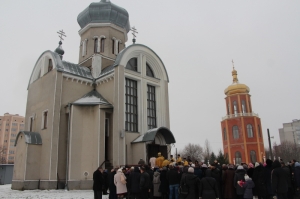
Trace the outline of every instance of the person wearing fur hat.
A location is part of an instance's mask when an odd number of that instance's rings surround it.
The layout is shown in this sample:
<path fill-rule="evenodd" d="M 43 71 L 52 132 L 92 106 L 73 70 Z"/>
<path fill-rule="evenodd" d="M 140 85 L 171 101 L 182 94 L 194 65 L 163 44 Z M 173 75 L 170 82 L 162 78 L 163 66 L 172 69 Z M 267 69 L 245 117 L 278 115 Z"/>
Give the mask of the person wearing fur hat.
<path fill-rule="evenodd" d="M 242 180 L 243 183 L 245 181 L 244 177 L 246 173 L 246 172 L 243 167 L 243 165 L 242 167 L 241 165 L 237 167 L 237 169 L 235 173 L 234 180 L 234 186 L 236 189 L 237 198 L 239 199 L 243 199 L 244 192 L 244 188 L 239 185 L 239 184 Z"/>
<path fill-rule="evenodd" d="M 184 186 L 182 185 L 186 183 L 188 188 L 188 195 L 184 198 L 187 199 L 192 199 L 199 198 L 199 194 L 200 182 L 199 178 L 195 175 L 194 174 L 194 168 L 189 166 L 188 171 L 184 177 L 183 176 L 180 182 L 180 186 Z"/>

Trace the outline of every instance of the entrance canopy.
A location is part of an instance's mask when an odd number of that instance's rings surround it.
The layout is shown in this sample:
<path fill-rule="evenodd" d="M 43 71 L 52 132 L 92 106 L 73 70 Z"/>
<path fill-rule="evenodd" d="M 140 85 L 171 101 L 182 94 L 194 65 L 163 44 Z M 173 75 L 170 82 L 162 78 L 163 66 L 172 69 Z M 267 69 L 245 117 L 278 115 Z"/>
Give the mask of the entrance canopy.
<path fill-rule="evenodd" d="M 175 139 L 172 133 L 168 128 L 164 127 L 161 127 L 157 128 L 148 130 L 145 134 L 141 135 L 133 141 L 132 142 L 132 143 L 136 143 L 145 142 L 154 141 L 157 135 L 162 135 L 162 136 L 164 139 L 166 144 L 169 144 L 176 143 Z"/>
<path fill-rule="evenodd" d="M 42 145 L 42 139 L 40 134 L 36 132 L 22 131 L 20 131 L 17 136 L 15 142 L 14 146 L 18 145 L 17 144 L 17 143 L 19 136 L 20 136 L 24 135 L 25 139 L 25 141 L 27 144 L 36 145 Z"/>

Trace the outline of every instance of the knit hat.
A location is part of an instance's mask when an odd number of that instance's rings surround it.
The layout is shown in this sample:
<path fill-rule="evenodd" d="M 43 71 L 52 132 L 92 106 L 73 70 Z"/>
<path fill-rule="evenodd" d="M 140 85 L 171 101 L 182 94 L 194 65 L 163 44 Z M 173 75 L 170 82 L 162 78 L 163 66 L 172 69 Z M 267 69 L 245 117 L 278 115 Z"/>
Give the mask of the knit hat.
<path fill-rule="evenodd" d="M 241 165 L 237 167 L 237 170 L 243 170 L 244 169 L 243 166 L 241 166 Z"/>
<path fill-rule="evenodd" d="M 230 164 L 228 167 L 228 168 L 233 169 L 234 167 L 234 165 Z"/>
<path fill-rule="evenodd" d="M 191 168 L 192 166 L 194 169 L 195 165 L 196 164 L 191 164 Z"/>
<path fill-rule="evenodd" d="M 188 172 L 189 173 L 194 173 L 194 168 L 193 167 L 189 167 Z"/>
<path fill-rule="evenodd" d="M 207 168 L 207 166 L 208 165 L 204 164 L 203 163 L 202 168 Z"/>
<path fill-rule="evenodd" d="M 251 163 L 249 163 L 249 166 L 248 164 L 249 168 L 253 168 L 255 166 Z"/>
<path fill-rule="evenodd" d="M 257 161 L 255 164 L 255 168 L 259 166 L 260 165 Z"/>
<path fill-rule="evenodd" d="M 244 176 L 245 180 L 248 180 L 249 178 L 249 176 L 247 174 Z"/>

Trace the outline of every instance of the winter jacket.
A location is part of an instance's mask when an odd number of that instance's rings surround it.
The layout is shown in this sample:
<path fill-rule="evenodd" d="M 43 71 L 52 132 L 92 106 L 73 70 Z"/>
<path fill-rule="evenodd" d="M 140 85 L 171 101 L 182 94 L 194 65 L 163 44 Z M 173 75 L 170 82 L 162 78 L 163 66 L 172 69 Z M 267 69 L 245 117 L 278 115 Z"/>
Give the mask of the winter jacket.
<path fill-rule="evenodd" d="M 159 188 L 161 183 L 160 178 L 160 173 L 156 171 L 155 173 L 154 171 L 153 182 L 153 196 L 156 197 L 161 197 L 161 193 L 159 192 Z"/>
<path fill-rule="evenodd" d="M 97 169 L 93 174 L 93 190 L 96 191 L 102 191 L 103 181 L 103 176 L 101 172 Z"/>
<path fill-rule="evenodd" d="M 236 194 L 235 191 L 234 182 L 235 170 L 231 168 L 227 169 L 229 170 L 224 171 L 222 178 L 223 177 L 222 181 L 223 183 L 224 194 L 224 198 L 234 198 Z"/>
<path fill-rule="evenodd" d="M 202 177 L 202 171 L 200 167 L 198 166 L 197 165 L 194 169 L 194 175 L 196 175 L 199 179 L 200 181 Z"/>
<path fill-rule="evenodd" d="M 254 168 L 249 168 L 247 171 L 247 175 L 251 178 L 253 177 Z"/>
<path fill-rule="evenodd" d="M 236 170 L 234 178 L 234 182 L 233 183 L 235 184 L 233 184 L 236 189 L 236 194 L 239 195 L 243 195 L 244 193 L 244 188 L 240 186 L 239 186 L 237 182 L 243 180 L 241 181 L 245 181 L 244 178 L 244 177 L 246 173 L 247 172 L 243 169 L 239 170 Z"/>
<path fill-rule="evenodd" d="M 214 199 L 219 198 L 219 192 L 217 187 L 217 183 L 215 179 L 211 177 L 205 177 L 201 179 L 200 183 L 200 187 L 199 194 L 202 199 Z"/>
<path fill-rule="evenodd" d="M 254 170 L 252 179 L 255 185 L 255 188 L 253 189 L 253 193 L 255 196 L 259 196 L 263 198 L 267 195 L 267 191 L 266 182 L 267 181 L 266 176 L 265 168 L 261 165 L 258 165 Z"/>
<path fill-rule="evenodd" d="M 281 165 L 279 161 L 277 160 L 275 160 L 273 164 L 272 178 L 272 187 L 273 193 L 287 193 L 288 191 L 288 181 L 284 171 L 281 167 Z"/>
<path fill-rule="evenodd" d="M 291 188 L 292 186 L 292 178 L 290 168 L 286 166 L 282 167 L 282 168 L 284 171 L 288 181 L 288 187 Z"/>
<path fill-rule="evenodd" d="M 300 163 L 296 162 L 295 165 L 294 174 L 295 184 L 297 188 L 300 188 Z"/>
<path fill-rule="evenodd" d="M 183 186 L 184 183 L 186 183 L 188 187 L 188 194 L 186 198 L 184 199 L 192 199 L 199 198 L 199 193 L 200 181 L 198 177 L 191 173 L 187 173 L 181 180 L 180 182 L 180 186 Z"/>
<path fill-rule="evenodd" d="M 168 182 L 168 184 L 171 185 L 179 184 L 180 182 L 180 177 L 178 172 L 176 168 L 172 168 L 174 169 L 170 169 L 167 173 L 167 177 L 166 175 Z"/>
<path fill-rule="evenodd" d="M 147 172 L 143 172 L 141 175 L 140 179 L 140 183 L 139 186 L 141 191 L 150 189 L 151 186 L 150 185 L 151 183 L 149 174 Z"/>
<path fill-rule="evenodd" d="M 251 178 L 247 179 L 243 185 L 244 190 L 245 188 L 244 197 L 246 199 L 252 199 L 253 197 L 253 193 L 252 189 L 256 186 L 255 185 Z"/>
<path fill-rule="evenodd" d="M 268 158 L 266 162 L 267 164 L 264 171 L 265 171 L 266 182 L 267 194 L 268 195 L 274 195 L 274 193 L 272 189 L 271 179 L 272 167 L 273 162 L 270 160 Z"/>
<path fill-rule="evenodd" d="M 124 185 L 121 181 L 121 177 L 125 178 L 126 181 L 126 178 L 123 172 L 121 172 L 123 171 L 119 169 L 115 175 L 114 178 L 114 183 L 116 187 L 116 193 L 118 194 L 127 193 L 127 188 L 125 183 Z"/>
<path fill-rule="evenodd" d="M 135 194 L 140 192 L 139 184 L 140 182 L 140 177 L 141 175 L 138 167 L 135 167 L 133 172 L 130 173 L 128 179 L 128 186 L 130 193 L 134 193 Z"/>
<path fill-rule="evenodd" d="M 167 170 L 162 170 L 160 176 L 160 180 L 161 184 L 160 182 L 159 193 L 160 191 L 163 195 L 164 194 L 168 193 L 169 189 L 169 186 L 168 181 L 166 176 L 167 174 Z"/>

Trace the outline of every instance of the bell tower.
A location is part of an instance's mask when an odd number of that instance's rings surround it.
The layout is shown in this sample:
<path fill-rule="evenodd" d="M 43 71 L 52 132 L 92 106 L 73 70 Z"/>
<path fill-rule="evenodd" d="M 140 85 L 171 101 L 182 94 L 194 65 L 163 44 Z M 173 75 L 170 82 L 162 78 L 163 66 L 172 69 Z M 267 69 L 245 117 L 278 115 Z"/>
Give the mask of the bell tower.
<path fill-rule="evenodd" d="M 78 15 L 77 20 L 81 28 L 79 31 L 80 38 L 79 59 L 79 64 L 90 68 L 92 72 L 94 78 L 97 78 L 103 69 L 113 64 L 119 52 L 125 48 L 125 43 L 127 40 L 127 34 L 130 29 L 129 17 L 128 13 L 125 9 L 118 6 L 112 3 L 108 0 L 101 0 L 100 2 L 96 2 L 92 3 L 84 10 Z"/>
<path fill-rule="evenodd" d="M 224 154 L 227 154 L 230 163 L 235 164 L 240 164 L 243 162 L 248 163 L 252 162 L 253 163 L 263 161 L 263 156 L 265 155 L 262 131 L 261 121 L 258 115 L 252 111 L 251 99 L 250 90 L 248 86 L 244 84 L 239 83 L 237 72 L 233 66 L 232 75 L 233 79 L 233 83 L 224 90 L 225 96 L 226 110 L 226 116 L 222 118 L 221 125 L 223 146 Z"/>

